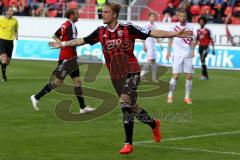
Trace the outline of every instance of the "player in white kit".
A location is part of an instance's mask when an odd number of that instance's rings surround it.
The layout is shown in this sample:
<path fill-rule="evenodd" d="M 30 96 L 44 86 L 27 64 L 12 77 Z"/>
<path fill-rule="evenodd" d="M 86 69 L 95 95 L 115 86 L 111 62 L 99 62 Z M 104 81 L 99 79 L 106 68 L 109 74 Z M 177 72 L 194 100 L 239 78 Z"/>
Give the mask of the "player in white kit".
<path fill-rule="evenodd" d="M 148 68 L 151 66 L 152 77 L 152 81 L 156 83 L 158 82 L 156 75 L 157 73 L 157 66 L 156 61 L 157 57 L 156 42 L 156 40 L 159 44 L 161 40 L 150 37 L 148 37 L 144 42 L 143 40 L 144 51 L 146 52 L 146 56 L 147 62 L 143 64 L 142 70 L 140 75 L 142 80 L 145 81 L 146 81 L 144 77 L 148 72 Z M 144 26 L 144 28 L 148 28 L 150 30 L 156 30 L 156 26 L 154 22 L 156 21 L 157 15 L 155 13 L 151 12 L 149 14 L 149 21 L 150 23 Z M 163 47 L 160 44 L 161 48 Z"/>
<path fill-rule="evenodd" d="M 194 53 L 193 49 L 194 45 L 193 38 L 172 38 L 174 39 L 169 39 L 168 47 L 168 51 L 166 57 L 169 60 L 171 56 L 170 52 L 172 47 L 173 51 L 172 62 L 172 74 L 173 74 L 171 79 L 170 82 L 169 92 L 167 100 L 168 104 L 173 102 L 173 94 L 179 77 L 181 72 L 185 73 L 185 95 L 184 102 L 187 104 L 191 104 L 192 100 L 190 99 L 190 95 L 192 87 L 192 74 L 194 70 L 193 69 L 192 58 L 194 57 Z M 174 31 L 178 31 L 182 29 L 189 30 L 193 31 L 193 27 L 190 24 L 186 23 L 186 12 L 181 10 L 180 12 L 179 10 L 178 18 L 179 22 L 178 23 L 174 25 L 173 29 Z"/>

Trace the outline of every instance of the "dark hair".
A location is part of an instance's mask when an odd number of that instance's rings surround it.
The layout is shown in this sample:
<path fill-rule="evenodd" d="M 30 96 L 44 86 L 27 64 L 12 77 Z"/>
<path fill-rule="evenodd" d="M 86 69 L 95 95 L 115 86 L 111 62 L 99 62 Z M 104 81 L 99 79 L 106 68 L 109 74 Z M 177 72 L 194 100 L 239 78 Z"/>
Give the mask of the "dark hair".
<path fill-rule="evenodd" d="M 105 6 L 110 8 L 114 11 L 113 12 L 117 14 L 117 18 L 119 15 L 119 13 L 122 7 L 121 4 L 114 2 L 109 2 L 104 5 Z"/>
<path fill-rule="evenodd" d="M 69 19 L 71 15 L 74 15 L 76 11 L 76 9 L 71 8 L 69 9 L 65 12 L 65 17 Z"/>
<path fill-rule="evenodd" d="M 12 6 L 7 6 L 4 8 L 4 12 L 8 11 L 11 7 L 12 9 Z"/>
<path fill-rule="evenodd" d="M 205 21 L 204 22 L 205 25 L 207 23 L 207 19 L 205 17 L 201 16 L 198 20 L 198 24 L 200 21 L 201 20 Z"/>

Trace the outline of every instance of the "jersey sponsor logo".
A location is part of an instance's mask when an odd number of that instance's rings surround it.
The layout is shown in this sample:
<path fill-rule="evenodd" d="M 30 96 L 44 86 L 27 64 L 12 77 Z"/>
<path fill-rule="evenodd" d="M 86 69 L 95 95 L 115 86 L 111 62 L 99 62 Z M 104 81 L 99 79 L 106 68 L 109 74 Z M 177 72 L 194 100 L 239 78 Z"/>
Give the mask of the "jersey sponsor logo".
<path fill-rule="evenodd" d="M 108 47 L 113 46 L 118 46 L 122 43 L 121 39 L 113 39 L 115 40 L 110 40 L 106 41 L 106 44 Z"/>
<path fill-rule="evenodd" d="M 205 37 L 204 33 L 203 35 L 202 33 L 200 36 L 199 34 L 199 39 L 204 39 Z"/>
<path fill-rule="evenodd" d="M 106 41 L 105 45 L 105 49 L 108 50 L 112 50 L 116 47 L 119 47 L 121 45 L 122 41 L 121 39 L 112 39 L 114 40 L 110 40 Z"/>
<path fill-rule="evenodd" d="M 114 49 L 115 47 L 120 49 L 129 50 L 133 47 L 133 43 L 130 41 L 124 41 L 123 39 L 123 41 L 120 39 L 112 39 L 114 40 L 110 40 L 106 41 L 105 46 L 104 44 L 104 49 L 108 51 L 110 51 Z"/>

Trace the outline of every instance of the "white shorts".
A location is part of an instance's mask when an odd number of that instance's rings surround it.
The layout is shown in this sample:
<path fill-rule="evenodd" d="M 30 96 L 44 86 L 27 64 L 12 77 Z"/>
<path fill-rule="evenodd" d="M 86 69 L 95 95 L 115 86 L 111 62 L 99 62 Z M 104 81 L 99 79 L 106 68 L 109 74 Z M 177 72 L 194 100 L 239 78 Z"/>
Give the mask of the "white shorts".
<path fill-rule="evenodd" d="M 156 60 L 157 58 L 157 53 L 155 48 L 148 48 L 147 51 L 146 55 L 147 61 L 148 62 L 150 62 L 152 60 Z"/>
<path fill-rule="evenodd" d="M 172 69 L 172 73 L 183 73 L 181 72 L 188 73 L 194 73 L 194 70 L 192 62 L 192 57 L 187 57 L 173 56 L 173 60 L 172 65 L 173 65 Z"/>

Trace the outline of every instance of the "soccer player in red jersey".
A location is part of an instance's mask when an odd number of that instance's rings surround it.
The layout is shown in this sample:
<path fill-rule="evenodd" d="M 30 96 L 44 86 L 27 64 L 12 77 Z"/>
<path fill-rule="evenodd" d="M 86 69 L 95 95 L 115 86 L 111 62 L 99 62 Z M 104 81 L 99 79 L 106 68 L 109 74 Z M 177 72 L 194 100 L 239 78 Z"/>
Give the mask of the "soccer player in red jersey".
<path fill-rule="evenodd" d="M 82 88 L 81 87 L 79 68 L 77 61 L 77 56 L 76 47 L 68 46 L 70 47 L 65 47 L 61 48 L 59 57 L 58 66 L 54 71 L 53 74 L 55 76 L 53 81 L 46 85 L 36 94 L 31 96 L 31 100 L 33 105 L 33 108 L 37 111 L 39 111 L 39 107 L 38 104 L 41 97 L 48 93 L 53 89 L 54 89 L 62 84 L 66 76 L 69 74 L 75 84 L 75 86 L 74 90 L 80 106 L 80 113 L 84 113 L 89 112 L 94 110 L 95 109 L 85 105 Z M 74 22 L 78 22 L 79 15 L 76 9 L 68 9 L 65 14 L 68 20 L 64 23 L 61 26 L 56 32 L 54 36 L 53 37 L 57 43 L 58 42 L 67 41 L 72 40 L 77 38 L 77 29 Z"/>
<path fill-rule="evenodd" d="M 201 80 L 208 80 L 209 77 L 208 76 L 207 67 L 205 63 L 206 58 L 208 54 L 209 49 L 209 45 L 212 44 L 212 53 L 214 56 L 214 42 L 211 36 L 211 33 L 209 29 L 205 27 L 205 26 L 207 22 L 206 18 L 202 17 L 200 17 L 198 21 L 200 25 L 201 28 L 197 30 L 197 38 L 196 43 L 200 44 L 199 45 L 199 51 L 202 68 L 202 75 L 200 79 Z"/>
<path fill-rule="evenodd" d="M 136 58 L 133 53 L 135 40 L 140 39 L 144 40 L 148 37 L 160 38 L 163 37 L 172 37 L 176 36 L 181 37 L 185 37 L 192 36 L 192 32 L 182 30 L 178 32 L 169 32 L 161 30 L 154 30 L 150 31 L 149 29 L 139 27 L 134 25 L 130 23 L 125 24 L 119 23 L 117 19 L 122 5 L 112 2 L 108 2 L 110 3 L 106 3 L 103 9 L 103 23 L 107 25 L 99 27 L 92 33 L 88 36 L 83 38 L 79 38 L 71 41 L 63 42 L 50 42 L 48 44 L 54 48 L 58 48 L 68 46 L 80 46 L 86 44 L 94 45 L 96 43 L 100 42 L 102 46 L 103 52 L 105 59 L 106 65 L 109 71 L 112 83 L 120 99 L 120 104 L 123 114 L 123 121 L 126 138 L 124 147 L 120 150 L 120 154 L 128 154 L 133 151 L 132 142 L 133 131 L 134 121 L 134 116 L 140 121 L 150 126 L 153 132 L 155 142 L 159 142 L 161 138 L 159 129 L 160 125 L 160 121 L 152 118 L 144 109 L 139 107 L 137 103 L 137 88 L 139 84 L 140 78 L 140 67 Z"/>

